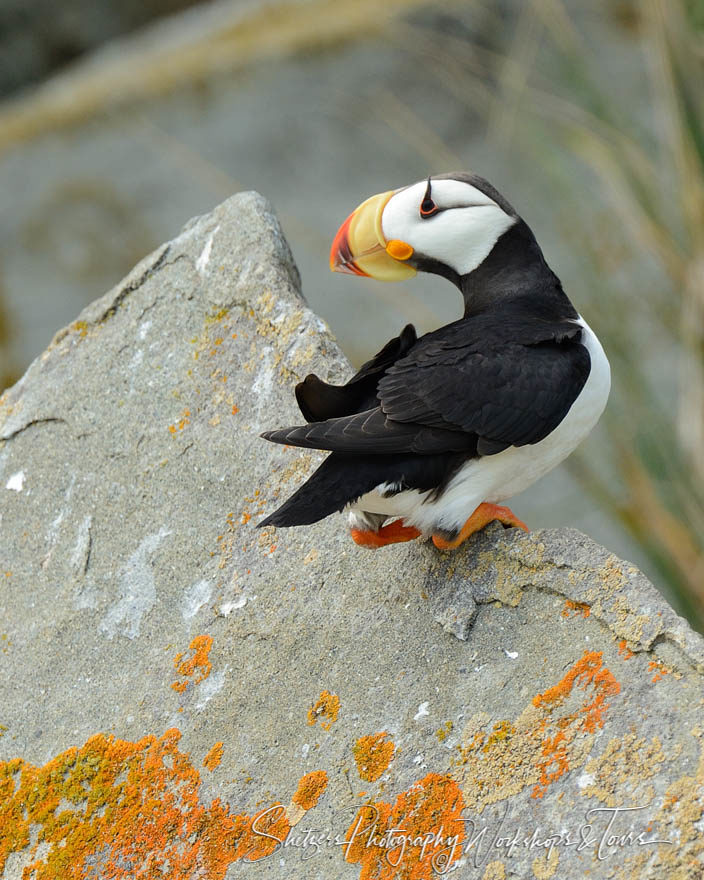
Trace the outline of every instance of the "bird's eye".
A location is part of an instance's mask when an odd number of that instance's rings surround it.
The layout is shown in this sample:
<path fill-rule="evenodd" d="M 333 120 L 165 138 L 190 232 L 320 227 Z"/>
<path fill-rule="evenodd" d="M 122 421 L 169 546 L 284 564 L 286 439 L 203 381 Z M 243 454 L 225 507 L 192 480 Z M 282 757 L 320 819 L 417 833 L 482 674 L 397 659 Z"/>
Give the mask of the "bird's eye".
<path fill-rule="evenodd" d="M 428 176 L 427 186 L 420 207 L 420 216 L 423 220 L 433 216 L 441 210 L 432 199 L 431 190 L 431 178 Z"/>
<path fill-rule="evenodd" d="M 441 210 L 430 197 L 425 197 L 420 206 L 420 216 L 425 219 L 430 217 L 437 213 Z"/>

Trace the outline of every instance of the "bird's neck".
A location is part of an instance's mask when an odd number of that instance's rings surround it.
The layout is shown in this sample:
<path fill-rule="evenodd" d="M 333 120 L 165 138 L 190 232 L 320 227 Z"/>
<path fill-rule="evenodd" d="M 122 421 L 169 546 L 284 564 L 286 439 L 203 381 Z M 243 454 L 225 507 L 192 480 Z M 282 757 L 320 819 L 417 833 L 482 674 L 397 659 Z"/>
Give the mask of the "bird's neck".
<path fill-rule="evenodd" d="M 502 310 L 512 307 L 525 308 L 535 315 L 540 315 L 548 319 L 575 319 L 578 314 L 563 290 L 560 281 L 547 264 L 531 230 L 520 218 L 497 242 L 491 252 L 478 268 L 458 279 L 458 285 L 462 293 L 465 305 L 464 318 L 487 311 Z"/>

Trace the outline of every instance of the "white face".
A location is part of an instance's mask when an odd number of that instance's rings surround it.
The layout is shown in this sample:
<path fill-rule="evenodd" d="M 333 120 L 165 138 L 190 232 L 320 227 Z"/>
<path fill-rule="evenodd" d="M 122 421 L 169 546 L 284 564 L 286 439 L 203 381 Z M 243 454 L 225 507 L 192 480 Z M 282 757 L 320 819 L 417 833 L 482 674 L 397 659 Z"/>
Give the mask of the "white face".
<path fill-rule="evenodd" d="M 384 208 L 382 216 L 382 229 L 386 239 L 403 241 L 413 248 L 415 257 L 431 258 L 446 265 L 462 276 L 477 268 L 488 255 L 501 235 L 516 222 L 517 218 L 508 214 L 491 198 L 470 184 L 454 179 L 431 180 L 431 198 L 438 211 L 427 217 L 421 216 L 421 208 L 427 188 L 427 181 L 423 181 L 401 190 L 392 196 Z"/>

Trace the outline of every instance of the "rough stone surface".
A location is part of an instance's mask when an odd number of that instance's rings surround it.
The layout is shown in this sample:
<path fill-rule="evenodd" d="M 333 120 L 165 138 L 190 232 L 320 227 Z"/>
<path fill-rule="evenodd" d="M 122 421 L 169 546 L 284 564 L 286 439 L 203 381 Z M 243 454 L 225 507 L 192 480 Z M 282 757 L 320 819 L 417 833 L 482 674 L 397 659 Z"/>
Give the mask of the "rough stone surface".
<path fill-rule="evenodd" d="M 704 763 L 702 737 L 704 645 L 637 570 L 574 530 L 521 533 L 491 527 L 454 555 L 412 543 L 369 553 L 352 545 L 339 516 L 305 530 L 255 531 L 255 523 L 303 480 L 320 456 L 258 440 L 259 431 L 297 420 L 292 385 L 310 371 L 339 382 L 349 369 L 328 330 L 300 299 L 297 271 L 272 211 L 260 196 L 245 193 L 229 200 L 143 261 L 120 285 L 85 310 L 0 400 L 0 734 L 0 874 L 17 879 L 33 863 L 32 878 L 431 878 L 454 866 L 455 876 L 473 878 L 699 878 L 704 850 Z M 421 850 L 420 837 L 440 828 L 459 839 Z M 372 814 L 356 815 L 364 804 L 376 805 L 374 839 L 360 833 Z M 384 830 L 396 827 L 415 839 L 385 847 Z M 287 847 L 270 850 L 287 833 Z"/>
<path fill-rule="evenodd" d="M 597 280 L 585 275 L 584 243 L 573 225 L 599 231 L 610 208 L 593 190 L 593 178 L 570 147 L 560 160 L 571 183 L 573 198 L 545 198 L 556 182 L 545 177 L 522 132 L 509 151 L 495 148 L 504 124 L 468 104 L 465 90 L 452 84 L 459 42 L 438 69 L 428 76 L 428 47 L 451 34 L 486 48 L 494 59 L 485 72 L 489 80 L 499 76 L 502 59 L 512 54 L 514 37 L 525 9 L 524 0 L 502 0 L 500 16 L 491 4 L 409 0 L 336 2 L 332 0 L 211 0 L 159 26 L 107 46 L 18 104 L 0 106 L 0 372 L 0 390 L 15 381 L 61 326 L 126 273 L 143 254 L 175 235 L 184 221 L 246 185 L 272 198 L 300 269 L 308 302 L 332 327 L 344 351 L 358 365 L 410 320 L 425 332 L 461 316 L 462 300 L 453 286 L 440 278 L 420 275 L 407 285 L 379 284 L 370 279 L 329 275 L 328 258 L 332 233 L 362 197 L 423 178 L 429 170 L 474 169 L 493 182 L 524 215 L 572 300 L 602 339 L 609 356 L 622 341 L 610 342 L 608 295 Z M 524 521 L 550 528 L 568 522 L 653 575 L 655 562 L 604 507 L 583 492 L 571 467 L 560 467 L 517 500 L 516 514 Z M 652 96 L 635 33 L 598 14 L 583 0 L 565 0 L 567 15 L 586 46 L 599 46 L 598 71 L 607 90 L 618 84 L 620 106 L 639 109 L 645 125 L 652 115 Z M 659 388 L 675 388 L 678 373 L 668 337 L 646 322 L 631 332 L 648 340 L 649 362 L 658 365 Z M 664 291 L 647 260 L 628 260 L 628 289 L 659 301 Z M 611 443 L 604 421 L 581 452 L 613 474 Z M 545 42 L 539 56 L 540 75 L 546 82 L 564 79 L 564 58 Z M 69 0 L 100 12 L 103 0 Z M 2 302 L 8 331 L 2 343 Z M 137 0 L 117 4 L 121 15 Z M 591 245 L 603 252 L 602 234 Z M 13 62 L 0 51 L 0 64 Z"/>

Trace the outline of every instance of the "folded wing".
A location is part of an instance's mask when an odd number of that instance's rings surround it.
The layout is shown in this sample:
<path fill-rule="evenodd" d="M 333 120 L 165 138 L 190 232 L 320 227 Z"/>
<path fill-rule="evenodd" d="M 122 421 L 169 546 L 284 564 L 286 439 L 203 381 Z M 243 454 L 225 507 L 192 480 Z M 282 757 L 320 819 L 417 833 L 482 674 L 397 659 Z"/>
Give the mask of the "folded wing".
<path fill-rule="evenodd" d="M 406 355 L 417 341 L 416 331 L 412 324 L 408 324 L 402 331 L 400 335 L 390 340 L 376 356 L 364 364 L 356 374 L 343 386 L 329 384 L 320 379 L 314 374 L 309 374 L 295 389 L 297 401 L 304 418 L 309 422 L 321 421 L 353 414 L 372 408 L 376 405 L 376 388 L 381 377 L 392 364 Z"/>
<path fill-rule="evenodd" d="M 357 455 L 416 453 L 422 455 L 465 451 L 470 455 L 492 455 L 509 447 L 536 443 L 548 436 L 561 422 L 586 382 L 590 367 L 589 351 L 580 343 L 581 328 L 572 321 L 548 322 L 521 316 L 496 327 L 495 316 L 485 323 L 480 316 L 454 323 L 411 343 L 409 334 L 394 339 L 345 386 L 330 386 L 308 377 L 299 398 L 305 418 L 313 417 L 309 424 L 270 432 L 261 435 L 274 442 Z M 367 406 L 361 413 L 352 407 L 363 404 Z M 325 419 L 316 420 L 314 415 L 326 413 Z"/>

